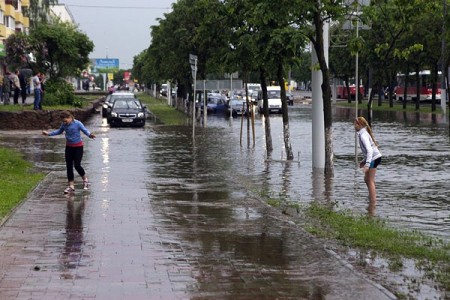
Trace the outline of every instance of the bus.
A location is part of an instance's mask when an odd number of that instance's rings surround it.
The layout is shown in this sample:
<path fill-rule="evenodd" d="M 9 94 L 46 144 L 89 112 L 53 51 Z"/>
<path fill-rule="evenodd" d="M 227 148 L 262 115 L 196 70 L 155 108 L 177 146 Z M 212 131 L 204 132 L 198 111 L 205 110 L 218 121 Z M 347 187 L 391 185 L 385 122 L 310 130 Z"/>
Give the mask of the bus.
<path fill-rule="evenodd" d="M 420 97 L 419 101 L 430 101 L 432 98 L 432 81 L 431 74 L 430 70 L 424 70 L 419 72 Z M 408 82 L 406 88 L 406 101 L 410 100 L 415 101 L 417 97 L 417 87 L 416 72 L 411 72 L 408 77 Z M 399 101 L 403 101 L 405 90 L 405 74 L 398 73 L 396 77 L 397 77 L 397 84 L 394 90 L 394 95 Z M 440 100 L 441 96 L 441 73 L 439 70 L 436 86 L 436 100 Z"/>

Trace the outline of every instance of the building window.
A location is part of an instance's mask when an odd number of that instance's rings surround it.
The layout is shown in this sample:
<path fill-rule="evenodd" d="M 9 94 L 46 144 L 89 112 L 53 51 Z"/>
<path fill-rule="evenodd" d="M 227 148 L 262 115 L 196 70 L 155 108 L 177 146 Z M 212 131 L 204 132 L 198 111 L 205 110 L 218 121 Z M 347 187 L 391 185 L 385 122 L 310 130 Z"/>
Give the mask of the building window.
<path fill-rule="evenodd" d="M 3 21 L 4 19 L 4 25 L 9 28 L 14 29 L 15 29 L 16 25 L 15 27 L 15 19 L 10 16 L 4 16 Z"/>
<path fill-rule="evenodd" d="M 4 15 L 3 11 L 0 10 L 0 24 L 4 24 Z"/>

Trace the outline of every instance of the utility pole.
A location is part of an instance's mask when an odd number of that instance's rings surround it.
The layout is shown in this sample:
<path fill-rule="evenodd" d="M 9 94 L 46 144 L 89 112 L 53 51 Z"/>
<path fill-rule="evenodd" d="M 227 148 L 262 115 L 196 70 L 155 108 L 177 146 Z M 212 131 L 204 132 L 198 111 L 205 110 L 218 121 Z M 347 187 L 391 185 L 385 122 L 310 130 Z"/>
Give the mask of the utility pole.
<path fill-rule="evenodd" d="M 446 66 L 446 27 L 445 25 L 447 13 L 447 0 L 443 0 L 443 21 L 442 25 L 441 52 L 441 107 L 444 115 L 446 114 L 447 86 L 447 82 L 446 77 L 447 73 Z"/>
<path fill-rule="evenodd" d="M 196 55 L 190 54 L 189 57 L 189 61 L 191 66 L 193 81 L 193 94 L 192 113 L 192 135 L 194 139 L 195 137 L 195 121 L 196 123 L 195 116 L 195 110 L 196 90 L 196 84 L 197 64 L 198 58 Z"/>

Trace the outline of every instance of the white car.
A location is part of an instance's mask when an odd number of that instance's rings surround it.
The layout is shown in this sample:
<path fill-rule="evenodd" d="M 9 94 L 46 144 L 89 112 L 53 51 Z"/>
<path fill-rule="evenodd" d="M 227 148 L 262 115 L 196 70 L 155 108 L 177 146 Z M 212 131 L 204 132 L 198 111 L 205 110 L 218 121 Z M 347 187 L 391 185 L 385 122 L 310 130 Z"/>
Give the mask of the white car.
<path fill-rule="evenodd" d="M 282 113 L 281 91 L 281 88 L 278 86 L 268 86 L 267 88 L 268 100 L 269 109 L 269 113 Z M 263 113 L 263 98 L 262 91 L 258 91 L 258 109 L 259 113 Z"/>

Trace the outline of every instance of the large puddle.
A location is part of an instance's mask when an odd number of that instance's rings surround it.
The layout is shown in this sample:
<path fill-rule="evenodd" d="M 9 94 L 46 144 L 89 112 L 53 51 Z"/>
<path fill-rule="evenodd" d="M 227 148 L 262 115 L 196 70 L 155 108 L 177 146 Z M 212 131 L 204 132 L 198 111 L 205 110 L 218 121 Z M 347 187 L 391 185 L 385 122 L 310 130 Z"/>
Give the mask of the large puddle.
<path fill-rule="evenodd" d="M 249 260 L 273 269 L 275 265 L 292 265 L 295 245 L 284 244 L 283 229 L 277 229 L 276 240 L 272 240 L 270 222 L 253 222 L 271 217 L 249 207 L 234 207 L 233 202 L 245 198 L 248 192 L 272 198 L 281 198 L 295 204 L 305 204 L 315 201 L 335 203 L 337 209 L 350 209 L 358 213 L 367 214 L 367 191 L 361 171 L 355 166 L 355 134 L 352 123 L 354 112 L 347 109 L 336 109 L 333 124 L 335 160 L 335 174 L 333 178 L 325 180 L 321 173 L 311 169 L 311 106 L 296 106 L 290 109 L 291 140 L 296 159 L 290 163 L 283 162 L 283 140 L 281 116 L 270 116 L 274 147 L 272 159 L 268 162 L 266 158 L 263 122 L 261 118 L 256 118 L 256 147 L 247 145 L 247 127 L 243 131 L 243 146 L 240 146 L 240 119 L 229 120 L 218 116 L 211 116 L 208 121 L 208 128 L 196 128 L 195 146 L 192 139 L 190 127 L 149 127 L 144 130 L 110 130 L 98 115 L 85 124 L 98 135 L 97 141 L 86 148 L 86 161 L 95 160 L 101 171 L 110 176 L 120 176 L 120 171 L 113 174 L 107 167 L 112 156 L 123 155 L 120 166 L 126 168 L 127 155 L 132 155 L 140 147 L 145 147 L 148 158 L 141 162 L 149 166 L 146 174 L 132 174 L 136 181 L 143 180 L 148 186 L 149 194 L 155 197 L 164 196 L 164 202 L 157 204 L 164 214 L 182 228 L 187 216 L 195 216 L 198 223 L 198 235 L 190 237 L 193 244 L 201 244 L 202 252 L 197 255 L 211 255 L 209 263 L 220 253 L 234 251 L 234 255 L 243 263 Z M 375 215 L 400 228 L 416 229 L 448 241 L 450 237 L 450 199 L 448 195 L 448 175 L 450 151 L 448 124 L 442 119 L 420 114 L 380 114 L 374 116 L 374 133 L 381 146 L 383 161 L 377 172 L 378 203 Z M 64 170 L 64 138 L 44 138 L 37 132 L 8 132 L 0 134 L 0 144 L 21 149 L 42 170 Z M 250 237 L 246 234 L 232 231 L 232 222 L 247 224 L 253 230 L 259 230 L 261 235 Z M 355 260 L 368 261 L 376 267 L 387 263 L 383 260 L 370 254 L 351 253 Z M 439 292 L 425 284 L 414 293 L 430 298 L 439 297 Z M 216 227 L 213 239 L 207 233 L 207 225 L 221 224 L 225 221 L 230 227 L 221 229 Z M 406 271 L 418 275 L 413 262 L 405 262 Z"/>

